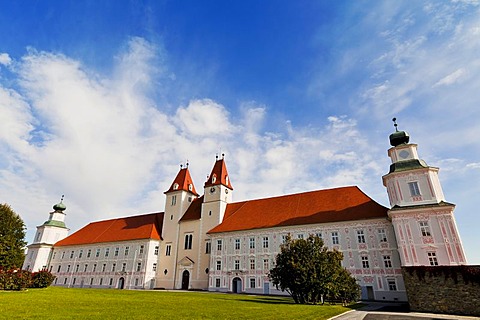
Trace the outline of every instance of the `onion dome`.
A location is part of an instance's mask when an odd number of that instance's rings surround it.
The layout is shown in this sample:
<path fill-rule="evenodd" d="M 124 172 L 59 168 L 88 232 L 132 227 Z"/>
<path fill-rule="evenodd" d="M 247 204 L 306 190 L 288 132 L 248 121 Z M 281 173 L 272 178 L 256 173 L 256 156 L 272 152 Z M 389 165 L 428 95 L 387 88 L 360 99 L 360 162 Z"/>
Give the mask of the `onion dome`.
<path fill-rule="evenodd" d="M 64 212 L 62 211 L 66 210 L 66 206 L 63 203 L 64 196 L 63 194 L 60 202 L 60 203 L 54 205 L 53 208 L 55 211 Z"/>
<path fill-rule="evenodd" d="M 397 128 L 396 118 L 393 118 L 392 121 L 394 122 L 395 132 L 393 133 L 389 136 L 390 144 L 395 147 L 400 145 L 402 144 L 406 144 L 409 142 L 409 138 L 410 138 L 408 133 L 404 131 L 399 131 Z"/>

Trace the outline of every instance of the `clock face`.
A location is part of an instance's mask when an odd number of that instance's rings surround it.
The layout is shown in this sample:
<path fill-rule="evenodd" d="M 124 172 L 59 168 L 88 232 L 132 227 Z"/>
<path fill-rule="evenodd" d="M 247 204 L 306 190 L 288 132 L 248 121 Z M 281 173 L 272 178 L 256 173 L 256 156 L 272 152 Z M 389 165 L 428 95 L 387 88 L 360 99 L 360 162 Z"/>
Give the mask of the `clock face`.
<path fill-rule="evenodd" d="M 214 193 L 215 191 L 215 187 L 213 187 L 210 189 L 210 193 Z"/>
<path fill-rule="evenodd" d="M 404 150 L 402 150 L 399 154 L 400 157 L 404 159 L 408 157 L 410 154 L 408 151 Z"/>

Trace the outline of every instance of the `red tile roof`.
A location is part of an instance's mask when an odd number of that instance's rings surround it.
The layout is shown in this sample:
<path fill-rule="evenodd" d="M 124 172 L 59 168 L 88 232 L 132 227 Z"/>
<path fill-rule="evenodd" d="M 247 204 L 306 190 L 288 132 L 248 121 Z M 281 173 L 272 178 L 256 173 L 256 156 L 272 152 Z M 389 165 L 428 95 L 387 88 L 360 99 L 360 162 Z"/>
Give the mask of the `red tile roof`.
<path fill-rule="evenodd" d="M 229 232 L 234 231 L 286 226 L 335 222 L 379 218 L 387 218 L 387 208 L 379 204 L 366 195 L 356 186 L 315 191 L 270 198 L 240 202 L 228 204 L 222 223 L 209 231 L 209 233 Z"/>
<path fill-rule="evenodd" d="M 201 218 L 201 212 L 204 196 L 202 196 L 199 198 L 194 199 L 180 220 L 180 221 L 197 220 Z"/>
<path fill-rule="evenodd" d="M 198 196 L 198 194 L 195 189 L 193 182 L 193 180 L 189 172 L 188 167 L 184 167 L 186 168 L 181 168 L 176 177 L 172 183 L 169 189 L 163 193 L 169 193 L 169 192 L 181 190 L 189 192 L 197 196 Z"/>
<path fill-rule="evenodd" d="M 66 238 L 56 243 L 55 246 L 63 246 L 87 244 L 121 241 L 143 239 L 151 239 L 160 240 L 164 213 L 154 213 L 136 216 L 93 222 L 84 227 Z"/>
<path fill-rule="evenodd" d="M 205 183 L 204 187 L 208 187 L 216 185 L 223 185 L 227 187 L 232 190 L 233 190 L 228 174 L 228 173 L 224 159 L 219 159 L 221 160 L 217 160 L 208 179 Z"/>

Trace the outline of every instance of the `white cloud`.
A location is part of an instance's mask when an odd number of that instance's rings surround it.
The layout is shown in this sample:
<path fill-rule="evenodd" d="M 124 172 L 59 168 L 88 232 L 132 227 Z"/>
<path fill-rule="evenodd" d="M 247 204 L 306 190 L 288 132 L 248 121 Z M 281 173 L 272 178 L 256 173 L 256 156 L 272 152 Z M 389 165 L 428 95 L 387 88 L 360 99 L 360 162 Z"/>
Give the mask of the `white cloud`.
<path fill-rule="evenodd" d="M 7 66 L 11 64 L 12 60 L 9 55 L 10 54 L 4 53 L 0 53 L 0 65 L 2 65 Z"/>
<path fill-rule="evenodd" d="M 152 79 L 161 79 L 168 68 L 162 65 L 154 69 L 148 67 L 148 62 L 161 60 L 154 46 L 142 39 L 135 38 L 130 41 L 124 51 L 117 56 L 115 70 L 112 77 L 102 76 L 84 67 L 82 63 L 64 55 L 32 50 L 20 60 L 13 73 L 21 86 L 12 88 L 0 83 L 0 108 L 3 124 L 0 130 L 0 188 L 1 202 L 8 202 L 21 214 L 30 229 L 42 222 L 51 206 L 65 193 L 68 217 L 67 224 L 74 230 L 93 220 L 144 212 L 163 211 L 164 192 L 178 171 L 178 165 L 188 159 L 195 183 L 200 190 L 215 160 L 214 155 L 225 152 L 237 200 L 357 183 L 376 179 L 378 169 L 371 166 L 367 143 L 360 135 L 355 121 L 345 116 L 330 116 L 325 128 L 297 128 L 288 121 L 283 128 L 265 131 L 264 124 L 268 116 L 267 107 L 250 101 L 241 104 L 239 114 L 233 115 L 221 104 L 210 99 L 195 99 L 171 112 L 171 105 L 158 105 L 149 94 Z M 348 166 L 357 165 L 354 176 L 347 174 Z"/>
<path fill-rule="evenodd" d="M 448 75 L 441 79 L 436 83 L 432 86 L 435 87 L 443 85 L 450 85 L 459 82 L 459 80 L 465 76 L 466 75 L 466 71 L 464 68 L 460 68 Z"/>

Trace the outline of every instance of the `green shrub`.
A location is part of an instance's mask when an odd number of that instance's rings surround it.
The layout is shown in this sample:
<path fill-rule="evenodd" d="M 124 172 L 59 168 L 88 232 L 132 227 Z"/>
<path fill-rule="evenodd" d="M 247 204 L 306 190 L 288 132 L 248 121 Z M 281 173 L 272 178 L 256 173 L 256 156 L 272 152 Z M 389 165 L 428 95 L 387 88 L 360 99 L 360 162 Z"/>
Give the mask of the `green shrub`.
<path fill-rule="evenodd" d="M 37 272 L 33 273 L 32 278 L 32 282 L 31 287 L 34 288 L 45 288 L 49 286 L 54 282 L 55 276 L 50 273 L 50 272 L 46 270 L 44 270 Z"/>
<path fill-rule="evenodd" d="M 0 269 L 0 290 L 21 290 L 31 286 L 32 276 L 31 272 L 17 269 L 12 269 L 6 270 Z"/>

